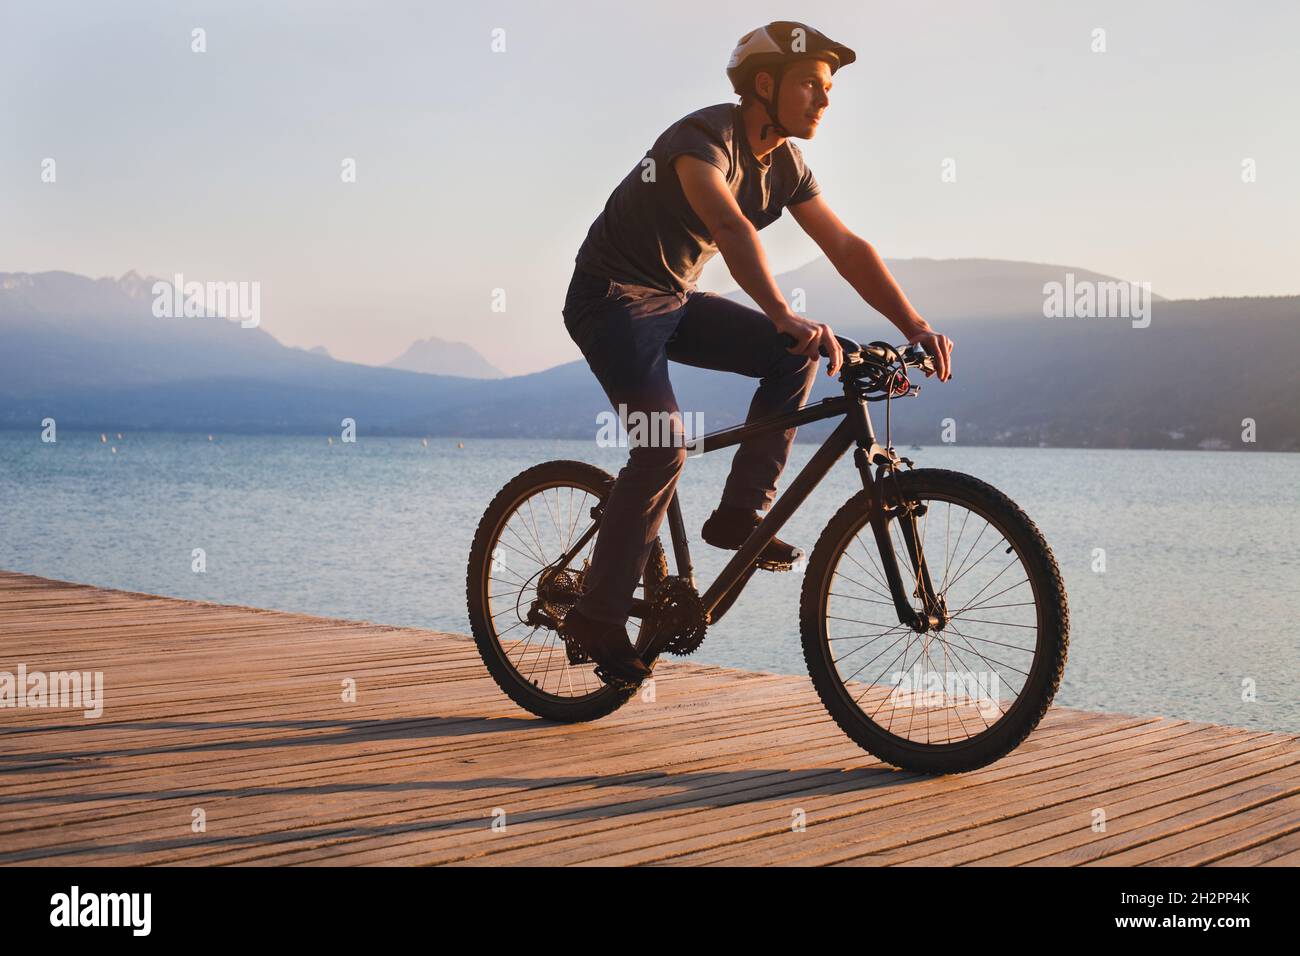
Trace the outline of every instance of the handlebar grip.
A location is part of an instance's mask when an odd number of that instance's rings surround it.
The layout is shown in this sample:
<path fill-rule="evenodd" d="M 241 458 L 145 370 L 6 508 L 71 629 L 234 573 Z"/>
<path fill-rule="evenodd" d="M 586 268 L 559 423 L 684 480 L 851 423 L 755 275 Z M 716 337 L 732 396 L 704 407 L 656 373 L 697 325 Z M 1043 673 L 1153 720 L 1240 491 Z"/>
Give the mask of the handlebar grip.
<path fill-rule="evenodd" d="M 852 340 L 842 336 L 836 335 L 847 361 L 849 356 L 860 354 L 869 356 L 881 362 L 893 361 L 896 354 L 905 365 L 928 371 L 936 371 L 933 357 L 919 345 L 911 344 L 895 349 L 887 350 L 877 345 L 862 346 Z M 796 339 L 788 333 L 780 333 L 780 338 L 788 349 L 796 344 Z M 819 352 L 824 357 L 829 357 L 825 346 L 819 346 Z"/>
<path fill-rule="evenodd" d="M 839 343 L 843 352 L 846 356 L 860 351 L 862 347 L 856 342 L 843 336 L 836 335 L 835 338 Z M 780 333 L 780 338 L 787 348 L 794 347 L 798 341 L 788 333 Z M 824 357 L 829 357 L 827 349 L 823 346 L 819 346 L 819 353 Z"/>

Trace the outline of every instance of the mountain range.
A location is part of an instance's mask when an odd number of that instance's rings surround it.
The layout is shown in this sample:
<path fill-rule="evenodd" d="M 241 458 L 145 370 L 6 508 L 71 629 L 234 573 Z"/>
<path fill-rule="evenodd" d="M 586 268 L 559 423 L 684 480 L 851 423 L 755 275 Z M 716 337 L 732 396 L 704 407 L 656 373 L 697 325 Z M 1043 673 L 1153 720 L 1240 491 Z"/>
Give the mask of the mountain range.
<path fill-rule="evenodd" d="M 486 360 L 474 365 L 450 343 L 439 366 L 437 340 L 425 340 L 384 368 L 335 360 L 325 351 L 286 347 L 264 330 L 217 318 L 155 318 L 151 309 L 153 280 L 130 273 L 118 279 L 94 279 L 66 272 L 0 273 L 0 428 L 35 428 L 48 416 L 65 428 L 321 434 L 337 432 L 341 418 L 354 418 L 361 435 L 591 437 L 608 403 L 582 359 L 523 376 L 502 377 Z M 1149 326 L 1140 328 L 1127 318 L 1045 318 L 1044 287 L 1049 282 L 1111 282 L 1112 278 L 1078 268 L 988 259 L 890 260 L 890 267 L 921 312 L 956 341 L 955 377 L 946 385 L 924 380 L 920 398 L 897 404 L 893 416 L 895 442 L 937 443 L 946 419 L 954 420 L 959 443 L 1093 447 L 1296 449 L 1300 447 L 1300 296 L 1169 301 L 1152 295 Z M 796 289 L 809 315 L 860 341 L 899 339 L 892 326 L 862 303 L 824 258 L 777 278 L 789 297 Z M 683 411 L 702 411 L 708 432 L 743 420 L 755 384 L 737 376 L 673 364 L 672 378 Z M 833 394 L 837 383 L 821 374 L 812 398 Z M 1242 444 L 1243 419 L 1254 420 L 1256 442 Z M 829 424 L 801 428 L 800 439 L 817 438 Z M 428 374 L 438 367 L 457 368 L 462 375 Z"/>
<path fill-rule="evenodd" d="M 400 369 L 430 374 L 451 375 L 473 378 L 502 378 L 503 373 L 488 362 L 477 350 L 465 343 L 451 342 L 435 337 L 429 337 L 415 342 L 400 356 L 386 363 L 384 367 Z"/>

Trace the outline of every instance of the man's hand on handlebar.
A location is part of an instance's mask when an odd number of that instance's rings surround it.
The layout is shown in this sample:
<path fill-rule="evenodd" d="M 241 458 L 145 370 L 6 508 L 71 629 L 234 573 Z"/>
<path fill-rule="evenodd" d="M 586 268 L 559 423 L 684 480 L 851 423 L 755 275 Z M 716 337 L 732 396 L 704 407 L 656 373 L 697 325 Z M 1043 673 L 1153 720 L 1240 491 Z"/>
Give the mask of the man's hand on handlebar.
<path fill-rule="evenodd" d="M 843 359 L 842 349 L 830 326 L 807 319 L 791 312 L 783 319 L 775 323 L 779 332 L 784 333 L 794 340 L 794 345 L 788 347 L 788 351 L 817 360 L 824 354 L 828 357 L 827 375 L 834 376 L 839 372 Z"/>
<path fill-rule="evenodd" d="M 950 338 L 927 327 L 908 336 L 908 344 L 920 345 L 933 359 L 940 382 L 945 382 L 952 377 L 952 363 L 951 354 L 955 346 Z M 927 370 L 925 373 L 928 378 L 933 373 Z"/>

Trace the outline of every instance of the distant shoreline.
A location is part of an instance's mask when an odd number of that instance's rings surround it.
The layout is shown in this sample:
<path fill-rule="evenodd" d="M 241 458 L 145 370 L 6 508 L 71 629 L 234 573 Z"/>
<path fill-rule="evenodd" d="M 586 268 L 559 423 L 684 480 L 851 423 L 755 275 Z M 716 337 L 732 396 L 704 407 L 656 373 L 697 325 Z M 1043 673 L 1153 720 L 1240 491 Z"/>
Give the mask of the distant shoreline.
<path fill-rule="evenodd" d="M 893 446 L 901 453 L 906 453 L 915 443 L 924 450 L 941 448 L 950 443 L 950 447 L 1031 450 L 1121 451 L 1156 451 L 1293 455 L 1300 449 L 1252 448 L 1245 445 L 1238 447 L 1205 447 L 1178 445 L 1057 445 L 1008 442 L 993 444 L 983 442 L 925 443 L 899 440 Z M 212 436 L 215 442 L 225 437 L 246 438 L 318 438 L 323 440 L 337 433 L 328 431 L 294 431 L 209 429 L 181 430 L 174 429 L 130 428 L 115 425 L 98 427 L 59 428 L 64 434 L 85 435 L 107 434 L 111 444 L 116 433 L 121 431 L 125 442 L 131 435 L 151 435 Z M 475 443 L 491 441 L 594 442 L 592 436 L 453 435 L 443 435 L 375 430 L 360 433 L 358 441 L 376 439 Z M 30 434 L 39 441 L 40 425 L 24 428 L 0 425 L 0 434 Z M 795 438 L 798 445 L 820 445 L 825 435 L 800 435 Z"/>

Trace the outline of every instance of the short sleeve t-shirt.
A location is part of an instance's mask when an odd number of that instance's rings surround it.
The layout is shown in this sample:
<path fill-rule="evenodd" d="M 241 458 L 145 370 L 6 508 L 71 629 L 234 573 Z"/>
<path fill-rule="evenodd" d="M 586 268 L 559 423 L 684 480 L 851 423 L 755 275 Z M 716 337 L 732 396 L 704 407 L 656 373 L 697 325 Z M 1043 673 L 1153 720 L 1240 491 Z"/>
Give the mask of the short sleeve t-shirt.
<path fill-rule="evenodd" d="M 779 218 L 784 208 L 813 198 L 820 190 L 799 149 L 788 139 L 762 162 L 755 156 L 749 144 L 738 104 L 718 104 L 687 115 L 662 132 L 648 153 L 615 188 L 597 219 L 593 222 L 575 260 L 578 269 L 604 278 L 674 292 L 694 290 L 703 266 L 718 250 L 707 229 L 690 206 L 672 163 L 678 156 L 689 155 L 711 163 L 723 173 L 743 214 L 758 231 Z"/>

